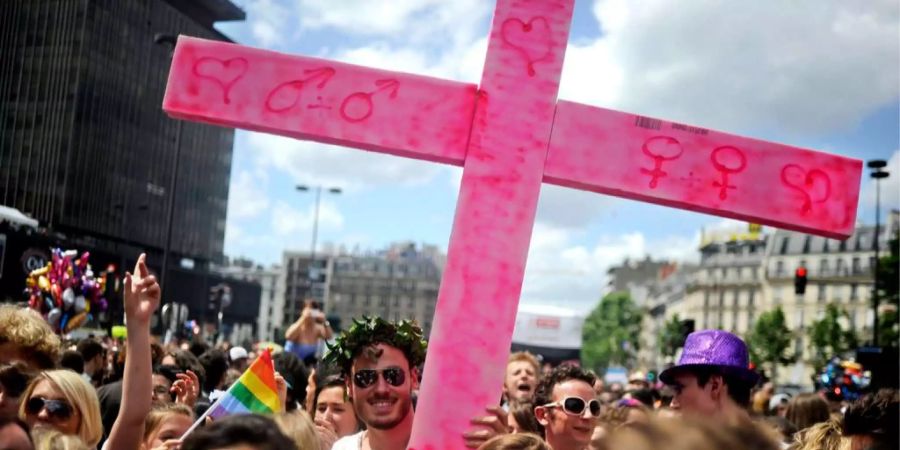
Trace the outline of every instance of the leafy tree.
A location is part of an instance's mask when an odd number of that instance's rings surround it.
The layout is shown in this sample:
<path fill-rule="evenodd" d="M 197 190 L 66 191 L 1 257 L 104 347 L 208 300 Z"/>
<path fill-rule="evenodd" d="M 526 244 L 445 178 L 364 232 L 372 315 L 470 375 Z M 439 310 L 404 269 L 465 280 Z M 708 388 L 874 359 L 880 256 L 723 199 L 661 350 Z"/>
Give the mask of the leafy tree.
<path fill-rule="evenodd" d="M 635 305 L 628 292 L 614 292 L 605 296 L 600 303 L 586 318 L 583 331 L 582 359 L 586 367 L 602 370 L 613 364 L 621 364 L 628 367 L 639 349 L 639 339 L 642 316 L 640 309 Z"/>
<path fill-rule="evenodd" d="M 898 309 L 900 309 L 900 286 L 900 271 L 898 267 L 900 263 L 900 234 L 895 234 L 889 242 L 890 255 L 880 258 L 878 268 L 878 296 L 880 305 L 893 305 L 893 309 L 879 313 L 878 336 L 878 342 L 881 347 L 897 347 L 900 339 L 900 329 L 898 329 Z"/>
<path fill-rule="evenodd" d="M 849 319 L 848 314 L 836 304 L 831 303 L 826 306 L 825 315 L 819 320 L 812 323 L 809 328 L 810 347 L 812 355 L 811 360 L 815 373 L 819 373 L 832 357 L 841 356 L 857 347 L 857 339 L 853 330 L 845 330 L 840 323 L 841 317 Z"/>
<path fill-rule="evenodd" d="M 768 364 L 771 369 L 772 379 L 777 381 L 777 369 L 778 365 L 790 364 L 796 361 L 797 356 L 788 352 L 790 348 L 792 339 L 792 331 L 788 329 L 783 311 L 780 306 L 773 310 L 762 313 L 756 320 L 747 340 L 751 359 L 758 364 Z"/>
<path fill-rule="evenodd" d="M 669 359 L 673 359 L 678 351 L 684 345 L 683 324 L 676 313 L 670 320 L 665 323 L 660 331 L 658 338 L 658 347 L 661 354 Z"/>

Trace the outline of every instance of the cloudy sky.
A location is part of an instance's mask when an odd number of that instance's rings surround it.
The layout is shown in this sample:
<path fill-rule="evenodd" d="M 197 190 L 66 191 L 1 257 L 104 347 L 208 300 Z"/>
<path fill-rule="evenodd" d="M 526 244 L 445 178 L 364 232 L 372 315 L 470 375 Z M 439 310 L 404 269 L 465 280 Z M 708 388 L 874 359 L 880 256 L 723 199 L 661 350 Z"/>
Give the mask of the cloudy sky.
<path fill-rule="evenodd" d="M 560 90 L 560 98 L 863 159 L 888 159 L 892 176 L 883 187 L 883 201 L 896 208 L 900 203 L 900 158 L 898 138 L 900 87 L 900 11 L 897 0 L 844 1 L 840 0 L 760 0 L 746 2 L 651 0 L 577 0 Z M 319 225 L 319 247 L 331 244 L 349 249 L 378 249 L 393 241 L 407 240 L 447 247 L 461 173 L 458 168 L 238 130 L 234 152 L 225 247 L 228 256 L 245 256 L 265 264 L 278 263 L 284 250 L 309 250 L 315 195 L 294 190 L 296 184 L 343 188 L 341 195 L 323 194 Z M 248 14 L 245 22 L 219 24 L 218 28 L 240 44 L 474 83 L 480 79 L 493 3 L 487 0 L 235 0 Z M 741 225 L 725 219 L 552 186 L 542 188 L 522 297 L 524 303 L 548 303 L 580 309 L 590 308 L 601 296 L 607 268 L 630 256 L 695 260 L 700 231 Z M 874 192 L 869 181 L 864 179 L 857 219 L 864 223 L 874 222 Z"/>

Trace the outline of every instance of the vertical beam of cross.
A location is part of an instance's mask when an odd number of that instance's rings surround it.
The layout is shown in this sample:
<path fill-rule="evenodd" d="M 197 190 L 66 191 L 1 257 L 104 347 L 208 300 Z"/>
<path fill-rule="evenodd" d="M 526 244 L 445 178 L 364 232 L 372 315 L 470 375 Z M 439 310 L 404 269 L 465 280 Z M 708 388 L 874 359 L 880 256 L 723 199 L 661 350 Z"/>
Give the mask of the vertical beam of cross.
<path fill-rule="evenodd" d="M 469 428 L 472 417 L 485 415 L 485 407 L 498 404 L 522 283 L 551 131 L 560 77 L 573 9 L 573 0 L 543 1 L 499 0 L 495 9 L 489 43 L 450 241 L 447 264 L 443 275 L 410 445 L 410 449 L 442 449 L 463 447 L 460 431 Z"/>

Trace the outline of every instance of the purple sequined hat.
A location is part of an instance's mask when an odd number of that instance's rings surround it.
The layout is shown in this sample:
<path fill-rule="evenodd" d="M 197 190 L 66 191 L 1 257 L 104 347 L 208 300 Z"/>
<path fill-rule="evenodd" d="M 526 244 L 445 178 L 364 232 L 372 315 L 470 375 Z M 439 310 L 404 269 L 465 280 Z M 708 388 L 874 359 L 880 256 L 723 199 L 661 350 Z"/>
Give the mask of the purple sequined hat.
<path fill-rule="evenodd" d="M 758 380 L 758 375 L 753 371 L 749 369 L 749 357 L 747 347 L 743 340 L 731 333 L 720 330 L 703 330 L 689 334 L 685 342 L 682 354 L 677 365 L 665 370 L 659 375 L 659 379 L 667 384 L 672 384 L 674 374 L 679 371 L 692 368 L 709 367 L 715 367 L 726 373 L 733 374 L 750 383 L 755 384 Z"/>

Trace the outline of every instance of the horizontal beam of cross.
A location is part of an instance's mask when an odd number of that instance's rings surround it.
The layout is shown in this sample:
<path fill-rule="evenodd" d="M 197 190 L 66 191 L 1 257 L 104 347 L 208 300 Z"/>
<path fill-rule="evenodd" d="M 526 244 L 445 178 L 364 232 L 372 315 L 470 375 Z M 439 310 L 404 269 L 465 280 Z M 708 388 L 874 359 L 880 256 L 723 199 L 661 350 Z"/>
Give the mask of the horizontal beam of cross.
<path fill-rule="evenodd" d="M 854 229 L 862 164 L 859 160 L 561 100 L 557 106 L 543 180 L 548 183 L 841 239 L 850 236 Z M 171 116 L 460 166 L 464 165 L 478 88 L 470 84 L 377 69 L 181 36 L 176 48 L 163 107 Z"/>

